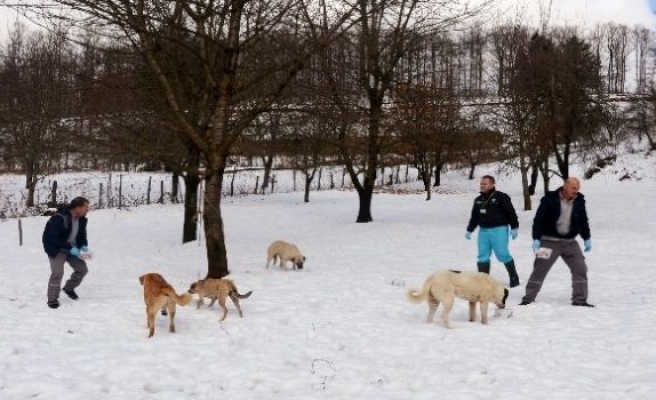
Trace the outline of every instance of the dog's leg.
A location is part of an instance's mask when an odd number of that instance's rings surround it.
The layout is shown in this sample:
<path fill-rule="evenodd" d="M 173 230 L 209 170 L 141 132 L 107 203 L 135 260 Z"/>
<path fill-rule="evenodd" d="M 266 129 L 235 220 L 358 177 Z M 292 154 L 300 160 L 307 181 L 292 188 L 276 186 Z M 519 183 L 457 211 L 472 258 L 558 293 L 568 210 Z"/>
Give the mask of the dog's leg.
<path fill-rule="evenodd" d="M 433 322 L 435 313 L 438 307 L 440 302 L 434 297 L 433 297 L 431 293 L 429 293 L 427 301 L 429 307 L 429 311 L 428 313 L 426 322 L 428 323 L 432 323 Z"/>
<path fill-rule="evenodd" d="M 148 308 L 147 311 L 147 326 L 149 330 L 149 334 L 148 338 L 151 338 L 154 334 L 154 323 L 156 311 L 156 308 Z"/>
<path fill-rule="evenodd" d="M 196 308 L 197 310 L 200 309 L 201 305 L 203 305 L 203 297 L 199 295 L 199 299 L 197 303 L 197 307 Z"/>
<path fill-rule="evenodd" d="M 215 303 L 217 299 L 217 298 L 218 297 L 215 296 L 211 297 L 211 300 L 208 306 L 208 308 L 211 308 Z"/>
<path fill-rule="evenodd" d="M 451 299 L 446 299 L 442 301 L 443 310 L 442 311 L 441 318 L 446 328 L 451 329 L 451 327 L 449 323 L 449 317 L 451 310 L 453 306 L 454 300 L 453 298 L 449 298 Z"/>
<path fill-rule="evenodd" d="M 488 324 L 488 302 L 486 301 L 482 301 L 480 302 L 481 320 L 482 324 Z"/>
<path fill-rule="evenodd" d="M 469 321 L 471 322 L 475 321 L 476 317 L 476 302 L 469 301 Z"/>
<path fill-rule="evenodd" d="M 167 304 L 169 315 L 170 320 L 169 329 L 170 332 L 173 333 L 175 332 L 175 325 L 174 321 L 176 312 L 176 305 L 175 301 L 170 300 Z"/>
<path fill-rule="evenodd" d="M 243 318 L 243 314 L 241 309 L 240 306 L 239 298 L 233 293 L 230 293 L 230 297 L 233 303 L 238 311 L 240 318 Z"/>
<path fill-rule="evenodd" d="M 223 316 L 220 320 L 220 321 L 224 321 L 226 319 L 227 315 L 227 308 L 225 304 L 225 302 L 226 298 L 224 297 L 220 298 L 219 299 L 219 304 L 223 311 Z"/>

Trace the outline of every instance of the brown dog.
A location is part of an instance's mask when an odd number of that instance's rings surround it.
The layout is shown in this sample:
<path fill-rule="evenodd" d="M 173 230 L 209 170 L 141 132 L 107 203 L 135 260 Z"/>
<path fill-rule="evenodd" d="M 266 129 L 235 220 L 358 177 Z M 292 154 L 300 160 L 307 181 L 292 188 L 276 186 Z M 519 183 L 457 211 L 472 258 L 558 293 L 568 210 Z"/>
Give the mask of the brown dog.
<path fill-rule="evenodd" d="M 419 303 L 427 300 L 429 307 L 427 322 L 432 322 L 436 311 L 441 302 L 443 306 L 441 318 L 446 328 L 450 328 L 449 321 L 449 315 L 456 297 L 469 301 L 469 321 L 474 321 L 476 317 L 476 303 L 480 303 L 481 322 L 486 325 L 488 321 L 488 303 L 495 303 L 499 309 L 503 309 L 509 292 L 503 285 L 486 273 L 453 271 L 441 271 L 430 276 L 426 279 L 421 292 L 413 289 L 408 290 L 408 300 L 413 303 Z"/>
<path fill-rule="evenodd" d="M 302 255 L 297 246 L 293 244 L 280 240 L 276 240 L 270 244 L 267 250 L 267 261 L 266 268 L 269 269 L 271 263 L 275 264 L 279 259 L 280 268 L 285 270 L 287 261 L 292 261 L 292 267 L 299 270 L 303 269 L 306 257 Z"/>
<path fill-rule="evenodd" d="M 154 324 L 155 316 L 158 310 L 162 309 L 162 315 L 166 315 L 166 309 L 170 319 L 169 332 L 175 332 L 175 327 L 174 320 L 176 312 L 176 304 L 185 305 L 189 304 L 192 297 L 189 293 L 179 296 L 171 285 L 158 273 L 147 273 L 139 277 L 139 280 L 144 289 L 144 300 L 146 305 L 147 319 L 147 326 L 149 329 L 149 338 L 154 335 Z"/>
<path fill-rule="evenodd" d="M 203 298 L 208 297 L 212 299 L 208 307 L 210 307 L 218 300 L 223 311 L 223 315 L 220 321 L 224 321 L 227 316 L 226 298 L 229 296 L 237 309 L 240 317 L 243 317 L 243 313 L 240 307 L 239 299 L 247 298 L 253 293 L 250 291 L 245 294 L 239 294 L 237 289 L 233 281 L 229 279 L 210 279 L 212 278 L 202 280 L 192 283 L 188 291 L 191 294 L 199 294 L 199 299 L 197 305 L 198 310 L 203 303 Z"/>

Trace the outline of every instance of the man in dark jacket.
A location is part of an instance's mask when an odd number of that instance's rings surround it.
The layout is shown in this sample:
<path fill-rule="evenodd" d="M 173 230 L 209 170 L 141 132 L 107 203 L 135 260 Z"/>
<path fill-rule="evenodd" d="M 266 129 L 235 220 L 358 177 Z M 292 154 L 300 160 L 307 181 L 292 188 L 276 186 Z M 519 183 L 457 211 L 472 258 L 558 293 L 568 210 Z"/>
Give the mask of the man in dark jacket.
<path fill-rule="evenodd" d="M 580 182 L 577 178 L 571 177 L 565 181 L 563 186 L 557 190 L 549 192 L 542 198 L 534 219 L 533 228 L 533 249 L 536 254 L 533 270 L 526 287 L 526 293 L 519 305 L 526 305 L 532 303 L 536 298 L 549 271 L 560 256 L 571 271 L 572 281 L 572 306 L 595 307 L 587 302 L 588 293 L 587 268 L 584 255 L 575 239 L 579 234 L 584 240 L 584 251 L 589 252 L 592 248 L 591 236 L 584 196 L 579 192 Z"/>
<path fill-rule="evenodd" d="M 493 250 L 497 259 L 505 265 L 510 278 L 510 287 L 515 287 L 519 285 L 519 279 L 513 259 L 509 251 L 509 235 L 514 241 L 518 236 L 518 218 L 509 196 L 495 189 L 495 180 L 493 176 L 486 175 L 481 178 L 480 185 L 480 194 L 474 201 L 470 219 L 466 231 L 465 237 L 469 240 L 473 231 L 479 226 L 477 267 L 479 272 L 490 273 L 490 257 Z"/>
<path fill-rule="evenodd" d="M 47 303 L 49 307 L 55 309 L 59 307 L 59 294 L 64 272 L 64 265 L 67 261 L 74 271 L 70 278 L 63 287 L 63 291 L 73 300 L 77 300 L 78 296 L 74 289 L 79 286 L 88 271 L 86 263 L 81 256 L 88 252 L 87 229 L 87 220 L 86 216 L 89 210 L 89 201 L 82 197 L 77 197 L 71 201 L 69 206 L 64 207 L 49 219 L 45 227 L 42 238 L 44 249 L 48 256 L 51 270 L 47 294 Z"/>

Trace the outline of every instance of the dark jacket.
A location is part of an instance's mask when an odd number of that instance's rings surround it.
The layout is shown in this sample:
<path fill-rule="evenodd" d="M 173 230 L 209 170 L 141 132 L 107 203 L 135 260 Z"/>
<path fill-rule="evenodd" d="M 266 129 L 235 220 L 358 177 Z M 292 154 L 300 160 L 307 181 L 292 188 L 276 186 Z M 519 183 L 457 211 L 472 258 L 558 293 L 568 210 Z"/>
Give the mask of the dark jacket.
<path fill-rule="evenodd" d="M 481 193 L 474 201 L 470 220 L 466 231 L 473 232 L 477 226 L 484 228 L 490 228 L 510 225 L 511 229 L 517 229 L 519 226 L 518 218 L 509 196 L 502 192 L 494 190 L 489 193 Z"/>
<path fill-rule="evenodd" d="M 43 233 L 42 240 L 43 246 L 45 251 L 49 257 L 53 258 L 62 250 L 70 250 L 73 246 L 67 241 L 72 229 L 70 207 L 67 206 L 58 211 L 55 215 L 51 216 L 46 225 Z M 78 232 L 75 239 L 75 246 L 78 247 L 88 246 L 86 226 L 87 228 L 87 218 L 82 216 L 79 220 Z"/>
<path fill-rule="evenodd" d="M 548 192 L 541 200 L 534 219 L 532 233 L 533 239 L 541 239 L 543 235 L 566 239 L 572 239 L 579 235 L 585 240 L 590 239 L 591 237 L 584 197 L 583 193 L 578 193 L 573 202 L 571 220 L 570 230 L 565 236 L 558 233 L 556 225 L 561 209 L 560 189 Z"/>

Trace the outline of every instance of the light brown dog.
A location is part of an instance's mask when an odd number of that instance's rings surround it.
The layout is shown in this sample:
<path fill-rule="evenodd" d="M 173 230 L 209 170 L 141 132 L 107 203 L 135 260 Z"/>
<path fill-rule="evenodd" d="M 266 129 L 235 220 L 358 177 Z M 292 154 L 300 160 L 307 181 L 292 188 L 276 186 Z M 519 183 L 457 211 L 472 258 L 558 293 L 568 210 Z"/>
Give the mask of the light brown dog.
<path fill-rule="evenodd" d="M 203 303 L 203 298 L 208 297 L 212 299 L 208 307 L 211 307 L 217 300 L 223 311 L 223 315 L 220 321 L 224 321 L 227 316 L 226 298 L 229 296 L 237 309 L 240 317 L 243 317 L 243 313 L 240 307 L 239 299 L 249 298 L 253 291 L 250 291 L 245 294 L 239 294 L 233 280 L 225 279 L 208 279 L 200 280 L 191 284 L 188 293 L 193 294 L 199 294 L 199 299 L 197 305 L 198 310 Z"/>
<path fill-rule="evenodd" d="M 291 261 L 293 268 L 299 270 L 303 269 L 306 257 L 302 255 L 298 248 L 293 244 L 280 240 L 276 240 L 270 244 L 267 250 L 267 262 L 266 267 L 268 270 L 272 261 L 274 265 L 279 260 L 281 270 L 282 269 L 286 268 L 287 261 Z"/>
<path fill-rule="evenodd" d="M 476 318 L 476 303 L 480 303 L 481 321 L 484 325 L 488 323 L 488 303 L 495 303 L 499 309 L 503 309 L 509 292 L 504 286 L 486 273 L 453 271 L 442 271 L 429 276 L 426 280 L 421 291 L 410 289 L 408 293 L 408 300 L 413 303 L 428 302 L 429 310 L 427 318 L 428 323 L 432 322 L 436 311 L 441 302 L 443 307 L 441 318 L 446 328 L 450 328 L 449 317 L 455 297 L 469 301 L 469 321 L 473 322 Z"/>
<path fill-rule="evenodd" d="M 154 322 L 157 311 L 161 309 L 163 315 L 167 315 L 167 308 L 170 320 L 169 329 L 170 332 L 175 332 L 175 326 L 174 322 L 176 311 L 176 304 L 187 305 L 191 300 L 192 296 L 189 294 L 178 295 L 170 284 L 158 273 L 147 273 L 139 277 L 139 280 L 144 289 L 144 300 L 146 305 L 147 321 L 147 326 L 149 329 L 149 338 L 153 336 L 155 327 Z"/>

